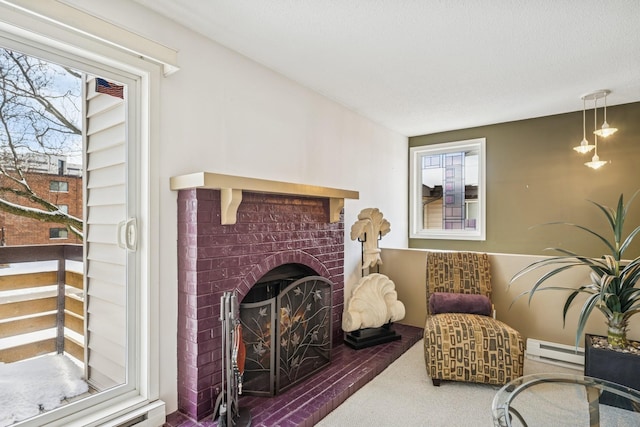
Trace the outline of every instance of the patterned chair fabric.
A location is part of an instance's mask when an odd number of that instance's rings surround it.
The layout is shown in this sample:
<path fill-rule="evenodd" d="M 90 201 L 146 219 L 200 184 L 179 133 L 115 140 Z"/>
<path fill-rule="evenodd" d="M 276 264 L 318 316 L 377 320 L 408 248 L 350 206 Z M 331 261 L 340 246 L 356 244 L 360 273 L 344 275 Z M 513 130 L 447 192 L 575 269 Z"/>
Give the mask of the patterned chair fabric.
<path fill-rule="evenodd" d="M 442 313 L 433 315 L 427 313 L 424 335 L 424 349 L 427 372 L 436 386 L 443 380 L 461 381 L 502 385 L 523 375 L 524 343 L 519 333 L 508 325 L 491 317 L 474 314 L 458 313 Z M 430 252 L 427 257 L 427 312 L 429 308 L 429 296 L 435 292 L 450 292 L 470 294 L 481 294 L 491 298 L 491 288 L 490 265 L 487 254 L 466 252 Z"/>

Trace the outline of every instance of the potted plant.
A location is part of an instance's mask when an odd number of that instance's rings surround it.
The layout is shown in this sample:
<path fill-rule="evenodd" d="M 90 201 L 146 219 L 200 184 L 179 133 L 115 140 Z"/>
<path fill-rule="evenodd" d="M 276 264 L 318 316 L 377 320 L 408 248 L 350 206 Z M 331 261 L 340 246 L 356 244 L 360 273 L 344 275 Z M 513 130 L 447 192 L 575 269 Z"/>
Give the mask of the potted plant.
<path fill-rule="evenodd" d="M 587 233 L 604 243 L 610 252 L 597 259 L 579 255 L 571 251 L 560 248 L 550 248 L 562 254 L 532 263 L 515 274 L 510 283 L 541 268 L 545 268 L 545 272 L 537 278 L 532 287 L 518 296 L 529 295 L 529 302 L 537 292 L 551 290 L 571 291 L 566 300 L 563 309 L 563 321 L 565 321 L 568 310 L 576 300 L 577 295 L 587 294 L 579 314 L 575 338 L 577 348 L 587 320 L 595 308 L 604 315 L 608 328 L 607 339 L 609 346 L 615 349 L 625 349 L 628 345 L 627 332 L 629 319 L 640 311 L 640 257 L 627 261 L 623 260 L 623 254 L 640 231 L 639 225 L 623 239 L 623 229 L 628 210 L 639 190 L 625 206 L 621 193 L 616 210 L 590 200 L 606 217 L 612 236 L 608 239 L 584 226 L 563 222 L 556 222 L 548 224 L 560 224 L 574 227 Z M 591 269 L 589 283 L 577 286 L 542 286 L 551 278 L 564 271 L 578 267 Z M 590 372 L 591 358 L 589 354 L 585 354 L 585 375 L 602 378 L 608 374 Z M 638 384 L 624 384 L 634 388 L 640 387 L 639 367 L 633 369 Z M 588 336 L 585 340 L 585 352 L 590 350 L 591 341 Z M 614 371 L 623 372 L 617 362 Z M 619 379 L 605 378 L 619 383 Z M 636 358 L 640 364 L 640 357 Z"/>

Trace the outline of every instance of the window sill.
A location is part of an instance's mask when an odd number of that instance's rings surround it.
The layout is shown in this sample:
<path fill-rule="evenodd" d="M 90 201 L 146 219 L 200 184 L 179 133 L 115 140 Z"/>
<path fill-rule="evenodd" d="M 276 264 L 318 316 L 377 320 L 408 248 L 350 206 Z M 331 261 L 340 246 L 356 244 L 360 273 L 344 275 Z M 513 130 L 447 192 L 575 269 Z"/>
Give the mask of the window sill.
<path fill-rule="evenodd" d="M 138 396 L 138 397 L 125 400 L 120 403 L 115 405 L 109 404 L 108 407 L 99 410 L 91 409 L 82 412 L 78 414 L 78 418 L 71 419 L 65 418 L 64 425 L 71 427 L 110 426 L 114 427 L 124 425 L 128 425 L 140 427 L 155 427 L 162 426 L 165 422 L 166 417 L 164 401 L 158 400 L 150 402 Z"/>

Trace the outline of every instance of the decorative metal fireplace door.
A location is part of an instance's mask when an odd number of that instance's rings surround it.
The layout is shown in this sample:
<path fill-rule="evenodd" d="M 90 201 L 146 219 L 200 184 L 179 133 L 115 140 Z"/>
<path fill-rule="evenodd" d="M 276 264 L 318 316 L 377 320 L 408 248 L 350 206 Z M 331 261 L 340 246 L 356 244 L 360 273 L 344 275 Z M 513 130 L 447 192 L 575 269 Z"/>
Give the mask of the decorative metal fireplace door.
<path fill-rule="evenodd" d="M 332 330 L 331 326 L 332 312 L 332 283 L 321 276 L 306 276 L 285 287 L 275 296 L 263 301 L 240 304 L 240 317 L 243 327 L 243 338 L 247 349 L 243 388 L 244 394 L 263 395 L 274 395 L 282 392 L 316 372 L 330 363 L 331 356 Z"/>

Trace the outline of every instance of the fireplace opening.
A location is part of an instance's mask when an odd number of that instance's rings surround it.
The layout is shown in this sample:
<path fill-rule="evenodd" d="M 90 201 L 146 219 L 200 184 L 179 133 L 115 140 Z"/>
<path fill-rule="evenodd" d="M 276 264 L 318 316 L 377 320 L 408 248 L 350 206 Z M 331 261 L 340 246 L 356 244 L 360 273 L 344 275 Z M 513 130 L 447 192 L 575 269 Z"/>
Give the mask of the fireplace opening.
<path fill-rule="evenodd" d="M 292 263 L 280 266 L 265 274 L 252 288 L 243 299 L 240 305 L 240 317 L 243 329 L 243 339 L 246 349 L 246 358 L 243 385 L 243 394 L 263 396 L 272 396 L 284 391 L 310 376 L 330 363 L 332 340 L 332 283 L 305 265 Z"/>
<path fill-rule="evenodd" d="M 307 276 L 318 275 L 313 269 L 305 265 L 296 263 L 289 263 L 277 267 L 271 270 L 261 277 L 242 300 L 243 303 L 250 303 L 261 302 L 277 296 L 280 291 L 295 281 Z"/>

